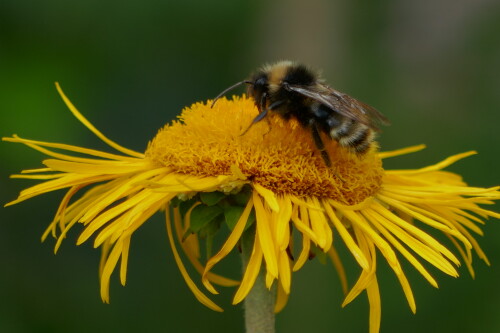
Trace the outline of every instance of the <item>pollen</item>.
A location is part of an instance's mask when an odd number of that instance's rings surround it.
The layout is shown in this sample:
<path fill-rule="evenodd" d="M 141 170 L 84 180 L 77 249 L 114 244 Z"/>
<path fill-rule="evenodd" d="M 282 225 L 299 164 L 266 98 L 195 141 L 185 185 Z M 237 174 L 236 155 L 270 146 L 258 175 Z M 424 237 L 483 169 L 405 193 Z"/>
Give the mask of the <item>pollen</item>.
<path fill-rule="evenodd" d="M 332 162 L 331 168 L 327 167 L 314 143 L 310 132 L 293 119 L 287 120 L 272 114 L 246 131 L 258 113 L 253 99 L 243 96 L 229 100 L 222 98 L 211 108 L 211 101 L 195 104 L 184 109 L 178 119 L 163 127 L 149 144 L 146 153 L 146 158 L 161 166 L 171 168 L 174 173 L 201 176 L 234 175 L 236 169 L 250 182 L 256 183 L 278 194 L 289 194 L 301 197 L 329 198 L 346 205 L 354 205 L 373 195 L 380 188 L 384 172 L 375 142 L 365 154 L 357 154 L 339 146 L 335 140 L 324 137 L 325 146 Z"/>

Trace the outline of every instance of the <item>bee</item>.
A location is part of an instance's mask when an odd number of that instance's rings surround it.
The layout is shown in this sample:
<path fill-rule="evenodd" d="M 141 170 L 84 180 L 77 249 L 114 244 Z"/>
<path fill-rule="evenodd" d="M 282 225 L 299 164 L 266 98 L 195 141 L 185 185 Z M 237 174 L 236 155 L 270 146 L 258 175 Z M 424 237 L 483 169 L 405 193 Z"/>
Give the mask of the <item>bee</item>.
<path fill-rule="evenodd" d="M 297 120 L 302 127 L 310 131 L 315 145 L 321 154 L 326 166 L 331 167 L 331 162 L 321 135 L 322 132 L 329 138 L 337 141 L 339 145 L 348 149 L 360 155 L 366 153 L 375 137 L 375 132 L 379 131 L 378 124 L 389 124 L 388 119 L 374 108 L 326 85 L 320 76 L 306 66 L 289 61 L 281 61 L 271 65 L 266 65 L 257 71 L 248 79 L 237 83 L 224 90 L 214 99 L 212 107 L 219 98 L 231 90 L 243 84 L 248 84 L 248 93 L 254 100 L 259 113 L 253 120 L 250 125 L 242 134 L 246 133 L 252 125 L 262 120 L 271 112 L 278 115 L 286 120 L 293 118 Z"/>

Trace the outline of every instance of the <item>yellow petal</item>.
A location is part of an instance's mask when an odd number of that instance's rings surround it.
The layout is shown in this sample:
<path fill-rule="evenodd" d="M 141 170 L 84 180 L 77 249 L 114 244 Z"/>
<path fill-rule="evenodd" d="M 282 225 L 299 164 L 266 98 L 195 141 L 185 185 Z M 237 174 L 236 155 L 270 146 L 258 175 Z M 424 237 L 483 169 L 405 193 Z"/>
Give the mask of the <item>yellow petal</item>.
<path fill-rule="evenodd" d="M 391 151 L 381 152 L 378 153 L 379 158 L 383 159 L 391 157 L 398 156 L 415 152 L 422 150 L 426 148 L 426 145 L 420 144 L 422 145 L 419 145 L 408 147 L 401 149 Z"/>
<path fill-rule="evenodd" d="M 431 285 L 437 288 L 438 286 L 437 282 L 415 257 L 399 242 L 388 232 L 383 227 L 378 225 L 376 221 L 372 220 L 372 221 L 377 227 L 377 228 L 386 239 L 406 258 L 428 281 Z"/>
<path fill-rule="evenodd" d="M 256 236 L 255 239 L 253 249 L 249 260 L 246 266 L 246 269 L 240 285 L 233 299 L 232 305 L 240 303 L 248 294 L 252 288 L 259 273 L 261 268 L 262 261 L 263 255 L 259 240 Z"/>
<path fill-rule="evenodd" d="M 328 223 L 323 212 L 317 209 L 312 209 L 308 210 L 308 214 L 312 230 L 315 235 L 318 242 L 317 244 L 325 253 L 331 246 L 331 242 L 332 238 L 331 234 L 331 230 L 328 226 Z M 317 207 L 321 207 L 318 200 L 316 198 L 312 198 L 310 201 L 313 205 Z M 330 240 L 330 242 L 326 241 Z"/>
<path fill-rule="evenodd" d="M 341 306 L 344 307 L 348 304 L 353 300 L 372 283 L 373 279 L 376 279 L 376 257 L 375 248 L 373 244 L 367 240 L 365 236 L 362 231 L 356 228 L 354 231 L 355 236 L 361 250 L 369 261 L 369 265 L 368 269 L 362 271 L 357 281 L 346 296 Z"/>
<path fill-rule="evenodd" d="M 274 278 L 278 278 L 278 267 L 276 253 L 276 249 L 275 242 L 272 236 L 269 224 L 271 214 L 265 209 L 259 196 L 258 192 L 253 192 L 253 199 L 256 215 L 256 237 L 259 241 L 265 259 L 267 272 L 273 276 Z"/>
<path fill-rule="evenodd" d="M 461 159 L 477 154 L 477 152 L 473 151 L 462 153 L 451 156 L 440 162 L 433 165 L 418 169 L 396 170 L 389 170 L 385 172 L 390 175 L 399 174 L 403 174 L 407 175 L 412 174 L 426 173 L 432 171 L 441 170 L 454 163 Z"/>
<path fill-rule="evenodd" d="M 378 284 L 376 277 L 375 276 L 367 288 L 367 293 L 369 301 L 370 306 L 369 325 L 369 333 L 378 333 L 380 328 L 381 316 L 381 302 L 379 289 Z"/>
<path fill-rule="evenodd" d="M 289 244 L 289 239 L 290 235 L 289 226 L 292 214 L 292 204 L 290 199 L 287 195 L 278 200 L 279 201 L 280 209 L 278 213 L 276 238 L 278 243 L 280 251 L 286 250 Z"/>
<path fill-rule="evenodd" d="M 83 124 L 91 131 L 103 141 L 113 148 L 121 152 L 134 157 L 143 158 L 144 156 L 143 154 L 139 153 L 121 146 L 109 139 L 105 136 L 92 125 L 74 106 L 64 93 L 56 81 L 56 87 L 60 95 L 67 106 L 76 118 Z"/>
<path fill-rule="evenodd" d="M 308 260 L 310 251 L 310 239 L 307 235 L 303 233 L 302 236 L 302 249 L 300 254 L 294 264 L 293 269 L 294 272 L 299 270 L 305 263 Z"/>
<path fill-rule="evenodd" d="M 323 202 L 323 205 L 328 216 L 333 225 L 339 233 L 349 250 L 353 255 L 356 260 L 361 267 L 366 270 L 369 266 L 367 258 L 364 255 L 349 233 L 330 206 L 329 203 Z"/>
<path fill-rule="evenodd" d="M 305 236 L 306 236 L 315 243 L 317 244 L 318 242 L 316 238 L 316 234 L 310 229 L 308 219 L 304 221 L 300 219 L 296 215 L 292 214 L 292 220 L 295 227 Z"/>
<path fill-rule="evenodd" d="M 182 262 L 178 252 L 175 246 L 170 219 L 169 213 L 167 210 L 166 215 L 166 221 L 167 233 L 169 240 L 170 245 L 177 265 L 187 285 L 199 302 L 203 304 L 213 310 L 219 312 L 223 312 L 223 309 L 218 306 L 199 290 L 192 280 L 189 276 L 186 269 Z"/>
<path fill-rule="evenodd" d="M 176 227 L 177 238 L 180 243 L 183 250 L 188 258 L 188 259 L 199 274 L 203 274 L 205 267 L 200 263 L 199 258 L 199 246 L 198 241 L 196 235 L 192 235 L 187 238 L 183 243 L 182 240 L 184 231 L 181 225 L 181 216 L 178 208 L 173 209 L 175 229 Z M 234 280 L 215 274 L 211 272 L 207 272 L 206 276 L 208 280 L 219 285 L 229 287 L 238 285 L 239 281 Z M 196 203 L 191 209 L 197 205 Z"/>
<path fill-rule="evenodd" d="M 241 237 L 245 228 L 247 221 L 253 207 L 253 200 L 254 199 L 250 198 L 245 208 L 237 222 L 233 230 L 222 247 L 217 254 L 210 258 L 206 264 L 202 277 L 202 281 L 206 288 L 211 292 L 215 294 L 217 292 L 208 279 L 207 274 L 215 264 L 216 264 L 229 254 L 233 248 L 234 248 Z"/>
<path fill-rule="evenodd" d="M 284 291 L 283 287 L 280 282 L 278 285 L 277 292 L 276 300 L 275 305 L 274 312 L 277 313 L 278 313 L 284 308 L 287 303 L 288 299 L 288 294 Z"/>
<path fill-rule="evenodd" d="M 280 253 L 279 260 L 279 267 L 280 277 L 279 281 L 283 288 L 286 294 L 290 294 L 291 279 L 290 260 L 287 253 L 285 251 L 281 251 Z"/>
<path fill-rule="evenodd" d="M 101 297 L 104 303 L 109 303 L 109 289 L 110 277 L 116 265 L 121 254 L 123 246 L 123 242 L 117 242 L 114 246 L 106 260 L 100 277 L 101 293 Z"/>
<path fill-rule="evenodd" d="M 343 293 L 346 295 L 348 291 L 348 285 L 344 267 L 340 258 L 337 252 L 333 246 L 327 252 L 336 270 L 340 280 Z"/>
<path fill-rule="evenodd" d="M 121 263 L 120 270 L 120 280 L 122 285 L 125 286 L 126 282 L 126 277 L 128 262 L 128 257 L 130 245 L 130 241 L 131 239 L 130 237 L 126 237 L 122 239 L 123 243 L 123 246 Z"/>
<path fill-rule="evenodd" d="M 274 193 L 274 192 L 271 191 L 267 189 L 256 183 L 254 184 L 253 185 L 254 189 L 264 198 L 266 202 L 273 211 L 279 212 L 280 208 L 276 197 Z"/>

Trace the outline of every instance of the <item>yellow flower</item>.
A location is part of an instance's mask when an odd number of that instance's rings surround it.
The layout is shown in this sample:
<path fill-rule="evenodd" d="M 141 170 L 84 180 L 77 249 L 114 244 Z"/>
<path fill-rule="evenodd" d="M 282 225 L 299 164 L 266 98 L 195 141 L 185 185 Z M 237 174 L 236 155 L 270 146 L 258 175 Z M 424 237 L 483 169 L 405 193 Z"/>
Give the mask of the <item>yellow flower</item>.
<path fill-rule="evenodd" d="M 6 205 L 11 205 L 53 190 L 67 189 L 55 217 L 43 236 L 43 241 L 50 234 L 56 238 L 56 252 L 69 229 L 78 223 L 84 226 L 77 245 L 93 238 L 95 247 L 103 248 L 100 268 L 101 298 L 109 303 L 109 278 L 120 260 L 119 275 L 124 286 L 126 279 L 128 253 L 132 234 L 157 211 L 165 210 L 167 232 L 176 262 L 187 284 L 198 300 L 213 310 L 222 311 L 191 279 L 177 249 L 179 245 L 194 268 L 200 273 L 203 286 L 212 294 L 218 293 L 214 285 L 238 286 L 232 304 L 240 303 L 249 293 L 261 268 L 265 269 L 267 287 L 277 286 L 276 312 L 283 308 L 291 291 L 292 273 L 300 269 L 312 255 L 329 257 L 338 272 L 346 295 L 343 305 L 347 304 L 365 290 L 370 304 L 370 332 L 379 332 L 381 308 L 377 276 L 377 254 L 382 255 L 397 276 L 412 311 L 417 310 L 413 294 L 400 262 L 403 256 L 433 287 L 438 284 L 424 266 L 423 261 L 452 276 L 459 276 L 456 267 L 463 261 L 473 276 L 472 261 L 473 251 L 487 263 L 489 262 L 472 234 L 482 235 L 483 219 L 500 215 L 479 206 L 500 199 L 499 187 L 481 188 L 467 186 L 458 175 L 442 170 L 453 163 L 476 152 L 455 155 L 431 166 L 408 170 L 383 170 L 382 159 L 419 151 L 425 147 L 417 146 L 390 152 L 379 152 L 375 143 L 365 155 L 356 155 L 340 147 L 332 140 L 326 140 L 333 168 L 327 168 L 309 133 L 293 121 L 286 122 L 278 117 L 256 124 L 244 135 L 240 135 L 257 113 L 253 100 L 242 96 L 229 101 L 221 98 L 213 109 L 209 103 L 197 103 L 183 110 L 179 118 L 159 131 L 144 154 L 129 150 L 108 139 L 82 116 L 57 86 L 62 97 L 73 114 L 90 130 L 119 153 L 115 154 L 63 144 L 35 141 L 13 136 L 2 140 L 24 144 L 49 156 L 41 169 L 27 170 L 11 177 L 45 180 L 39 184 L 22 191 L 17 199 Z M 254 229 L 253 250 L 240 282 L 211 272 L 215 266 L 236 247 L 246 229 Z M 359 266 L 360 277 L 349 289 L 342 262 L 335 248 L 340 241 L 344 243 Z M 210 254 L 213 236 L 225 230 L 229 233 L 215 255 Z M 424 230 L 434 229 L 447 237 L 455 253 Z M 202 259 L 202 241 L 207 244 L 207 260 Z M 81 191 L 83 195 L 73 199 Z"/>

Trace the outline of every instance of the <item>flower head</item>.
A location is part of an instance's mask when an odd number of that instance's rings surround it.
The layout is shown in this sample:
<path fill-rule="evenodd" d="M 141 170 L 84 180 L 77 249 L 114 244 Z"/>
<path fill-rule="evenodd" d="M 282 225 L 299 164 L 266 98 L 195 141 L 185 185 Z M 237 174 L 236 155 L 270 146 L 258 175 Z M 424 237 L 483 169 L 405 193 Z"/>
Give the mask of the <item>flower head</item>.
<path fill-rule="evenodd" d="M 221 99 L 213 109 L 209 103 L 197 103 L 184 110 L 177 120 L 161 129 L 143 154 L 124 148 L 108 139 L 96 129 L 77 111 L 58 86 L 59 91 L 71 111 L 82 123 L 120 154 L 113 154 L 69 145 L 28 140 L 14 136 L 3 140 L 22 143 L 51 157 L 43 161 L 44 168 L 24 171 L 12 177 L 45 180 L 39 184 L 25 190 L 10 205 L 53 190 L 67 189 L 54 219 L 43 236 L 43 240 L 50 234 L 57 238 L 56 251 L 70 228 L 77 224 L 84 225 L 78 244 L 94 239 L 94 246 L 102 248 L 100 275 L 102 300 L 109 302 L 109 278 L 120 260 L 120 277 L 123 285 L 126 280 L 128 251 L 133 233 L 158 211 L 165 210 L 167 232 L 176 262 L 186 282 L 198 300 L 212 309 L 222 311 L 192 280 L 177 249 L 178 245 L 201 276 L 201 282 L 210 293 L 219 293 L 214 285 L 237 286 L 233 304 L 241 302 L 250 291 L 260 270 L 265 269 L 267 288 L 276 283 L 278 292 L 275 311 L 282 309 L 291 291 L 292 273 L 300 269 L 314 253 L 327 255 L 338 271 L 346 297 L 343 305 L 347 304 L 365 290 L 370 303 L 370 332 L 378 332 L 381 309 L 377 275 L 377 256 L 382 255 L 397 276 L 412 311 L 416 310 L 414 296 L 400 262 L 402 256 L 415 267 L 430 284 L 437 287 L 437 282 L 424 266 L 424 261 L 451 276 L 459 276 L 456 267 L 463 261 L 473 276 L 472 261 L 473 251 L 488 264 L 488 261 L 472 234 L 483 234 L 479 226 L 489 216 L 500 217 L 498 213 L 479 207 L 500 199 L 499 187 L 481 188 L 467 186 L 458 175 L 442 170 L 451 164 L 474 153 L 470 152 L 452 156 L 434 165 L 412 170 L 383 170 L 382 159 L 422 150 L 422 146 L 381 153 L 375 143 L 364 155 L 353 154 L 330 140 L 324 140 L 333 165 L 327 168 L 309 133 L 293 120 L 285 121 L 278 117 L 256 124 L 245 135 L 241 134 L 258 112 L 252 100 L 243 96 L 231 100 Z M 216 265 L 234 249 L 247 229 L 254 230 L 253 250 L 240 282 L 212 272 Z M 359 266 L 360 277 L 349 289 L 341 260 L 336 251 L 337 242 L 344 243 Z M 214 234 L 227 232 L 224 243 L 213 255 L 211 250 Z M 420 227 L 431 228 L 449 238 L 449 244 L 443 244 Z M 206 242 L 206 260 L 202 259 L 200 242 Z M 450 243 L 455 251 L 448 249 Z"/>

